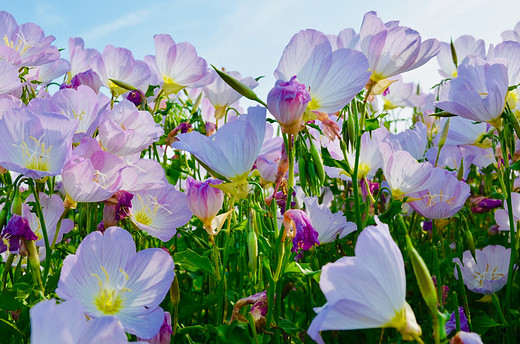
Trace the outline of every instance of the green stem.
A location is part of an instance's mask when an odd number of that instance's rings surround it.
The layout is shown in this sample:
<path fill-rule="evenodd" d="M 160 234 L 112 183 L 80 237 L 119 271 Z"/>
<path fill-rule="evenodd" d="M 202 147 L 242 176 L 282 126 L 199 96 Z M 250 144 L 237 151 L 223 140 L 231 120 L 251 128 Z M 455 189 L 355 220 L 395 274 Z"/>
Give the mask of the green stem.
<path fill-rule="evenodd" d="M 32 179 L 28 179 L 29 188 L 34 196 L 35 201 L 36 205 L 35 210 L 36 210 L 36 214 L 39 220 L 44 238 L 45 247 L 46 251 L 46 255 L 44 268 L 43 275 L 43 286 L 47 285 L 46 284 L 47 278 L 50 267 L 51 257 L 52 253 L 47 232 L 46 226 L 42 211 L 41 206 L 39 199 L 39 195 L 35 188 L 34 182 Z"/>

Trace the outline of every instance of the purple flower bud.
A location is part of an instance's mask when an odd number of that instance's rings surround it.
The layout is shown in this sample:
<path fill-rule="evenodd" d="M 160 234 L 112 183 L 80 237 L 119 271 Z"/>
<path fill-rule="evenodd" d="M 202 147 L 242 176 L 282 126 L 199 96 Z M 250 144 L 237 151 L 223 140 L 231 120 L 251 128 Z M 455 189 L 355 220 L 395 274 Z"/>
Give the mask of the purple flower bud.
<path fill-rule="evenodd" d="M 146 339 L 138 338 L 138 340 L 150 343 L 151 344 L 169 344 L 171 343 L 171 339 L 173 332 L 171 324 L 171 316 L 169 312 L 164 312 L 164 319 L 158 334 L 154 337 L 150 339 Z"/>
<path fill-rule="evenodd" d="M 295 209 L 290 209 L 285 212 L 283 222 L 286 232 L 292 232 L 292 235 L 286 235 L 293 237 L 293 246 L 291 250 L 293 252 L 299 252 L 300 250 L 307 251 L 316 244 L 319 246 L 318 233 L 312 226 L 310 219 L 304 211 Z"/>
<path fill-rule="evenodd" d="M 15 214 L 13 214 L 11 218 L 2 232 L 0 236 L 0 253 L 5 252 L 7 249 L 10 252 L 15 252 L 19 250 L 20 246 L 20 239 L 31 240 L 35 241 L 39 239 L 36 234 L 30 228 L 28 220 L 25 218 Z M 8 240 L 8 245 L 4 244 Z"/>
<path fill-rule="evenodd" d="M 136 106 L 138 106 L 142 104 L 144 98 L 142 93 L 138 90 L 134 90 L 129 92 L 126 99 L 133 103 Z"/>
<path fill-rule="evenodd" d="M 101 86 L 101 83 L 99 75 L 91 69 L 88 70 L 84 72 L 80 73 L 79 73 L 72 78 L 71 82 L 72 88 L 77 89 L 80 85 L 84 85 L 88 86 L 93 89 L 96 93 L 99 93 L 99 90 Z"/>
<path fill-rule="evenodd" d="M 186 181 L 187 185 L 187 198 L 188 206 L 195 216 L 201 220 L 205 227 L 211 227 L 211 223 L 222 207 L 224 196 L 222 190 L 213 187 L 210 185 L 217 185 L 222 183 L 222 181 L 215 179 L 208 179 L 204 181 L 198 181 L 190 177 L 188 177 Z"/>
<path fill-rule="evenodd" d="M 473 199 L 472 202 L 474 205 L 471 209 L 472 212 L 477 213 L 481 213 L 488 212 L 491 210 L 502 206 L 502 200 L 498 199 L 492 199 L 481 196 L 480 196 Z"/>
<path fill-rule="evenodd" d="M 468 320 L 464 312 L 464 308 L 459 306 L 458 308 L 459 314 L 460 324 L 460 328 L 462 331 L 469 332 Z M 456 325 L 455 312 L 451 313 L 450 318 L 445 324 L 446 334 L 448 335 L 453 331 L 456 329 Z"/>
<path fill-rule="evenodd" d="M 311 97 L 305 85 L 301 84 L 296 80 L 296 76 L 294 76 L 287 82 L 279 79 L 269 93 L 267 99 L 268 108 L 271 113 L 275 117 L 282 127 L 284 132 L 292 134 L 297 134 L 300 130 L 300 123 L 304 112 L 308 104 L 311 100 Z"/>
<path fill-rule="evenodd" d="M 131 207 L 131 201 L 134 195 L 126 191 L 120 190 L 115 193 L 108 199 L 104 201 L 105 205 L 103 211 L 103 220 L 98 226 L 98 230 L 103 231 L 107 228 L 112 226 L 116 226 L 121 219 L 129 216 L 129 210 Z"/>

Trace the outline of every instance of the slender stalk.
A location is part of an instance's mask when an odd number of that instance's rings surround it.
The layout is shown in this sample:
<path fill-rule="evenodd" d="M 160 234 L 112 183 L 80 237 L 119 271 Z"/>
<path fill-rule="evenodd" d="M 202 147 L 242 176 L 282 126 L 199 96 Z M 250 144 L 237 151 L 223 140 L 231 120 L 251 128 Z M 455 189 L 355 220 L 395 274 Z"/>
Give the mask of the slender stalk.
<path fill-rule="evenodd" d="M 52 253 L 47 232 L 46 226 L 42 211 L 41 206 L 39 199 L 39 195 L 35 188 L 34 182 L 32 179 L 28 179 L 29 188 L 34 196 L 35 201 L 36 205 L 35 210 L 36 208 L 36 214 L 39 220 L 44 239 L 46 254 L 44 269 L 43 274 L 43 286 L 47 285 L 46 284 L 47 278 L 50 267 L 51 257 Z"/>

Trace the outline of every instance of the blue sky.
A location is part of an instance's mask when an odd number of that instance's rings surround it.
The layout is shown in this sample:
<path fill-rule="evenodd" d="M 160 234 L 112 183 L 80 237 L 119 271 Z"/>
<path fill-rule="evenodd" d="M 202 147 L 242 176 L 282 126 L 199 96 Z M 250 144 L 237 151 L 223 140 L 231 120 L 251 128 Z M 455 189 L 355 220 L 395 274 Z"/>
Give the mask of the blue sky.
<path fill-rule="evenodd" d="M 312 28 L 328 33 L 337 33 L 345 28 L 354 28 L 358 33 L 364 13 L 375 9 L 383 21 L 400 20 L 401 24 L 418 30 L 424 39 L 433 37 L 445 41 L 467 33 L 485 40 L 487 45 L 501 41 L 500 32 L 513 28 L 520 19 L 520 0 L 493 1 L 479 0 L 433 0 L 373 1 L 363 4 L 359 1 L 345 0 L 300 1 L 277 0 L 232 0 L 108 1 L 21 0 L 4 2 L 2 9 L 13 14 L 19 24 L 30 21 L 39 24 L 47 35 L 53 35 L 57 38 L 54 44 L 60 48 L 67 48 L 68 37 L 83 37 L 87 48 L 96 48 L 101 52 L 106 44 L 129 48 L 137 59 L 149 54 L 154 54 L 153 35 L 159 33 L 169 33 L 176 42 L 188 41 L 195 46 L 200 56 L 204 57 L 209 63 L 253 77 L 265 75 L 257 91 L 264 98 L 275 81 L 272 75 L 284 48 L 292 36 L 301 29 Z M 432 61 L 421 69 L 403 75 L 406 81 L 421 80 L 421 84 L 431 86 L 439 79 L 436 61 Z M 63 51 L 63 57 L 68 58 L 68 52 Z"/>

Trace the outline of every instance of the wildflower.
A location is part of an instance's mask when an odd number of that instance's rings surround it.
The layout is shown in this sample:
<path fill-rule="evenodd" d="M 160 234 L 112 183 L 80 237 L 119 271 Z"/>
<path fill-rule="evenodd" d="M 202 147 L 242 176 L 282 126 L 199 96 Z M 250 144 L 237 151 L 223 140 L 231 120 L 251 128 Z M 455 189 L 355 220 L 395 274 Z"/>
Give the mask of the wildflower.
<path fill-rule="evenodd" d="M 134 60 L 133 56 L 130 50 L 123 48 L 117 48 L 109 44 L 104 48 L 102 56 L 98 57 L 93 67 L 94 71 L 99 75 L 102 85 L 110 89 L 111 93 L 116 97 L 129 91 L 110 80 L 116 80 L 127 84 L 138 89 L 146 89 L 148 85 L 148 80 L 150 76 L 150 70 L 145 62 L 138 60 Z"/>
<path fill-rule="evenodd" d="M 282 80 L 277 81 L 274 88 L 268 94 L 267 102 L 269 110 L 277 120 L 283 128 L 284 132 L 292 134 L 297 134 L 300 130 L 302 117 L 307 105 L 311 100 L 310 94 L 306 89 L 305 85 L 301 84 L 296 80 L 296 76 L 293 76 L 287 83 Z"/>
<path fill-rule="evenodd" d="M 252 305 L 250 312 L 252 316 L 255 323 L 256 328 L 258 329 L 265 325 L 265 317 L 267 313 L 268 308 L 267 299 L 267 291 L 263 291 L 239 300 L 236 302 L 232 312 L 231 322 L 235 319 L 244 322 L 250 321 L 240 313 L 241 308 L 248 305 Z"/>
<path fill-rule="evenodd" d="M 399 150 L 392 152 L 391 146 L 385 142 L 379 144 L 382 156 L 384 157 L 383 172 L 390 188 L 392 191 L 392 196 L 397 199 L 402 199 L 410 194 L 422 191 L 427 189 L 431 183 L 430 176 L 432 172 L 433 166 L 427 162 L 419 163 L 406 151 Z"/>
<path fill-rule="evenodd" d="M 296 209 L 290 209 L 284 212 L 283 223 L 287 237 L 292 237 L 293 246 L 291 252 L 299 253 L 298 254 L 295 259 L 298 260 L 302 257 L 302 251 L 307 251 L 315 245 L 319 245 L 320 243 L 318 239 L 318 233 L 313 227 L 310 219 L 304 211 Z"/>
<path fill-rule="evenodd" d="M 229 107 L 240 99 L 242 95 L 229 86 L 221 77 L 214 77 L 214 81 L 208 85 L 203 87 L 203 92 L 215 109 L 214 115 L 215 119 L 223 119 Z M 224 71 L 229 75 L 252 89 L 259 85 L 258 81 L 251 77 L 244 77 L 243 79 L 239 72 L 229 71 Z M 212 76 L 217 74 L 215 72 L 211 71 Z"/>
<path fill-rule="evenodd" d="M 504 209 L 499 209 L 495 211 L 495 220 L 498 226 L 499 226 L 498 230 L 503 231 L 509 231 L 510 229 L 509 215 L 508 210 L 507 201 L 503 201 Z M 517 224 L 520 219 L 520 194 L 512 191 L 511 195 L 513 215 L 514 224 Z"/>
<path fill-rule="evenodd" d="M 380 83 L 385 79 L 412 70 L 421 66 L 427 62 L 439 52 L 439 42 L 433 38 L 422 42 L 419 33 L 411 28 L 400 26 L 398 21 L 383 23 L 374 11 L 365 14 L 360 30 L 359 35 L 361 50 L 367 57 L 369 62 L 369 69 L 371 72 L 370 80 L 374 83 Z M 383 87 L 380 92 L 387 88 Z"/>
<path fill-rule="evenodd" d="M 321 244 L 333 242 L 337 237 L 340 239 L 351 233 L 357 229 L 356 224 L 352 222 L 348 222 L 345 216 L 340 212 L 336 213 L 332 213 L 329 207 L 324 204 L 318 204 L 318 198 L 316 197 L 308 197 L 304 199 L 305 208 L 313 227 L 318 234 L 317 240 Z"/>
<path fill-rule="evenodd" d="M 453 43 L 458 63 L 462 62 L 466 57 L 470 56 L 474 57 L 485 58 L 485 42 L 481 39 L 476 39 L 470 35 L 464 35 L 457 38 Z M 457 66 L 453 58 L 450 44 L 445 42 L 441 42 L 439 52 L 437 56 L 437 61 L 441 69 L 439 71 L 440 75 L 446 78 L 452 78 L 457 77 Z"/>
<path fill-rule="evenodd" d="M 430 186 L 425 190 L 415 193 L 411 193 L 410 197 L 417 200 L 408 203 L 412 208 L 420 214 L 429 219 L 443 219 L 451 217 L 457 213 L 464 205 L 466 200 L 470 194 L 470 188 L 468 184 L 463 181 L 459 181 L 453 173 L 439 168 L 434 168 L 430 176 Z"/>
<path fill-rule="evenodd" d="M 299 82 L 309 89 L 311 100 L 307 106 L 307 110 L 328 113 L 337 112 L 352 100 L 354 96 L 362 90 L 369 78 L 368 62 L 365 56 L 356 50 L 341 48 L 334 51 L 326 35 L 316 30 L 308 29 L 295 34 L 285 48 L 277 68 L 274 74 L 277 79 L 288 82 L 296 76 Z"/>
<path fill-rule="evenodd" d="M 11 218 L 2 232 L 0 236 L 1 239 L 0 244 L 0 253 L 7 251 L 13 253 L 17 253 L 21 247 L 21 239 L 30 240 L 34 241 L 39 239 L 30 228 L 29 223 L 27 219 L 16 214 L 13 214 Z"/>
<path fill-rule="evenodd" d="M 0 11 L 0 22 L 3 23 L 0 29 L 0 37 L 3 37 L 2 44 L 0 48 L 0 60 L 4 60 L 18 67 L 33 67 L 49 63 L 59 59 L 59 50 L 50 44 L 55 40 L 54 36 L 46 36 L 40 26 L 33 23 L 26 23 L 19 26 L 11 14 L 4 11 Z"/>
<path fill-rule="evenodd" d="M 30 311 L 31 325 L 31 343 L 38 344 L 45 344 L 49 343 L 66 344 L 94 343 L 107 344 L 113 343 L 122 344 L 128 343 L 127 337 L 123 326 L 115 316 L 105 316 L 87 320 L 80 302 L 74 299 L 57 304 L 55 299 L 44 300 L 32 307 Z"/>
<path fill-rule="evenodd" d="M 62 177 L 63 185 L 69 199 L 75 202 L 96 202 L 105 201 L 121 188 L 122 183 L 121 176 L 121 170 L 125 168 L 121 159 L 114 155 L 100 149 L 99 144 L 93 138 L 85 138 L 75 149 L 73 155 L 63 168 Z"/>
<path fill-rule="evenodd" d="M 476 63 L 474 64 L 464 63 L 459 66 L 458 73 L 458 77 L 451 80 L 444 84 L 439 97 L 440 101 L 434 103 L 435 105 L 443 110 L 470 120 L 480 122 L 487 122 L 496 127 L 500 127 L 500 117 L 505 106 L 505 100 L 508 89 L 508 79 L 506 67 L 502 64 L 491 64 L 487 63 L 483 64 Z"/>
<path fill-rule="evenodd" d="M 212 223 L 215 218 L 222 207 L 224 198 L 224 193 L 219 189 L 212 187 L 212 185 L 217 185 L 222 183 L 222 181 L 215 179 L 208 179 L 202 182 L 196 180 L 190 177 L 188 177 L 186 181 L 187 187 L 187 191 L 186 189 L 188 206 L 196 217 L 203 222 L 204 227 L 208 232 L 212 232 Z"/>
<path fill-rule="evenodd" d="M 402 335 L 404 340 L 410 340 L 421 335 L 421 329 L 417 323 L 413 311 L 405 299 L 406 289 L 406 277 L 402 255 L 397 245 L 392 239 L 387 225 L 380 222 L 376 217 L 377 226 L 368 226 L 361 233 L 358 238 L 355 249 L 356 257 L 344 257 L 333 263 L 326 264 L 322 269 L 320 281 L 320 287 L 328 301 L 324 306 L 316 309 L 318 313 L 312 322 L 307 332 L 310 337 L 319 343 L 324 343 L 319 332 L 329 330 L 345 330 L 384 327 L 395 327 Z"/>
<path fill-rule="evenodd" d="M 161 126 L 156 123 L 148 111 L 139 111 L 134 104 L 127 100 L 123 100 L 116 105 L 112 110 L 107 113 L 106 118 L 99 126 L 99 140 L 104 150 L 118 156 L 130 155 L 140 153 L 143 149 L 147 148 L 161 136 L 164 132 Z"/>
<path fill-rule="evenodd" d="M 460 324 L 460 329 L 465 332 L 469 332 L 468 320 L 465 314 L 464 309 L 464 308 L 459 306 L 458 309 Z M 455 312 L 453 312 L 450 316 L 449 320 L 445 323 L 446 334 L 448 335 L 456 329 L 456 323 Z"/>
<path fill-rule="evenodd" d="M 65 163 L 71 155 L 72 145 L 72 137 L 76 131 L 78 125 L 76 121 L 72 121 L 60 114 L 50 113 L 41 113 L 37 114 L 25 108 L 20 109 L 12 108 L 3 113 L 0 123 L 0 165 L 9 170 L 21 173 L 33 179 L 38 179 L 48 176 L 55 176 L 60 174 Z"/>
<path fill-rule="evenodd" d="M 454 258 L 453 262 L 459 265 L 464 283 L 468 289 L 474 292 L 488 295 L 498 291 L 506 285 L 507 279 L 510 256 L 510 248 L 506 249 L 505 247 L 498 245 L 489 245 L 480 250 L 475 250 L 476 262 L 469 250 L 463 253 L 463 262 L 458 258 Z M 457 269 L 455 269 L 455 277 L 458 279 Z"/>
<path fill-rule="evenodd" d="M 477 333 L 460 331 L 450 340 L 450 344 L 483 344 L 483 342 L 479 335 Z"/>
<path fill-rule="evenodd" d="M 265 120 L 266 112 L 265 108 L 259 106 L 255 107 L 249 107 L 247 115 L 241 115 L 238 119 L 223 126 L 212 137 L 207 137 L 197 132 L 182 134 L 178 136 L 179 141 L 173 143 L 172 147 L 176 149 L 182 149 L 191 153 L 210 170 L 230 180 L 236 184 L 231 185 L 227 184 L 221 184 L 220 189 L 227 186 L 232 187 L 236 186 L 235 195 L 242 198 L 246 197 L 248 193 L 247 184 L 247 179 L 264 141 L 265 131 Z M 229 189 L 223 189 L 225 192 Z"/>
<path fill-rule="evenodd" d="M 50 244 L 54 243 L 59 243 L 62 239 L 64 235 L 73 229 L 74 225 L 72 220 L 65 218 L 61 220 L 60 228 L 58 233 L 56 233 L 57 225 L 65 209 L 63 201 L 59 195 L 54 194 L 50 196 L 40 191 L 39 196 L 39 201 L 46 228 L 48 238 Z M 41 223 L 39 219 L 33 211 L 32 213 L 26 204 L 34 202 L 34 196 L 32 193 L 26 200 L 25 204 L 22 205 L 22 216 L 26 218 L 31 229 L 37 237 L 35 241 L 35 245 L 41 247 L 45 246 Z"/>
<path fill-rule="evenodd" d="M 163 324 L 162 324 L 158 334 L 154 337 L 150 339 L 146 339 L 138 338 L 138 340 L 144 341 L 150 344 L 170 344 L 173 332 L 171 322 L 172 321 L 171 316 L 169 312 L 164 312 L 164 319 Z"/>
<path fill-rule="evenodd" d="M 145 61 L 156 75 L 159 78 L 162 89 L 166 95 L 177 93 L 186 87 L 194 87 L 192 88 L 202 87 L 211 84 L 215 77 L 214 73 L 209 72 L 206 61 L 197 55 L 195 48 L 189 42 L 175 43 L 170 35 L 162 34 L 154 35 L 154 40 L 156 52 L 156 56 L 149 56 L 145 57 Z"/>
<path fill-rule="evenodd" d="M 177 228 L 183 226 L 190 220 L 193 215 L 187 204 L 187 198 L 185 194 L 176 190 L 173 185 L 167 184 L 165 187 L 140 191 L 135 193 L 131 201 L 130 219 L 142 230 L 164 242 L 170 240 L 177 231 Z"/>
<path fill-rule="evenodd" d="M 164 318 L 164 312 L 159 305 L 163 300 L 174 278 L 174 264 L 170 255 L 161 249 L 151 248 L 136 253 L 135 244 L 130 234 L 122 228 L 116 227 L 110 227 L 103 233 L 96 231 L 91 233 L 84 238 L 74 255 L 70 255 L 65 258 L 56 292 L 59 297 L 65 300 L 78 299 L 88 317 L 95 318 L 112 315 L 118 318 L 127 332 L 143 338 L 152 338 L 159 332 Z"/>

